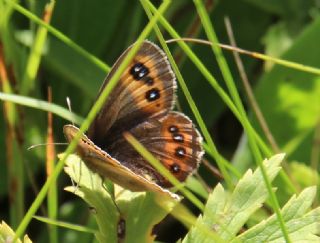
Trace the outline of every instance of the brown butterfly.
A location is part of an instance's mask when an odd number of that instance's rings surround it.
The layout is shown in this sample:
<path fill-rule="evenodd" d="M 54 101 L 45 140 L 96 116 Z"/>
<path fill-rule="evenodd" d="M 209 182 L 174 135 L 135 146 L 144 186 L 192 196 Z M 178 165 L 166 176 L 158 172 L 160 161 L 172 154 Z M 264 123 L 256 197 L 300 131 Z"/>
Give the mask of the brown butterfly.
<path fill-rule="evenodd" d="M 175 76 L 164 52 L 157 45 L 145 40 L 137 53 L 122 75 L 118 83 L 107 99 L 105 103 L 88 130 L 88 135 L 83 135 L 77 146 L 77 153 L 91 170 L 121 186 L 132 191 L 144 191 L 169 192 L 164 189 L 173 186 L 123 138 L 123 132 L 129 132 L 136 138 L 182 183 L 185 179 L 196 170 L 203 155 L 203 151 L 201 146 L 202 138 L 190 119 L 180 112 L 171 111 L 174 105 L 176 85 Z M 100 94 L 131 48 L 130 46 L 120 57 L 115 64 L 100 89 Z M 80 129 L 72 125 L 64 125 L 64 133 L 69 143 Z"/>

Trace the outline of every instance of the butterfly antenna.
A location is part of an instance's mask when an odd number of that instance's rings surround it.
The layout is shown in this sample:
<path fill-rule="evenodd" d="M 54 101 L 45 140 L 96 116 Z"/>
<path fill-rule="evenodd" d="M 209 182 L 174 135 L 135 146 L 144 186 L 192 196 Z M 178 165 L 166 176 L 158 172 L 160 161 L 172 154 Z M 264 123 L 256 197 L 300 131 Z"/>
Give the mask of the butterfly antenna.
<path fill-rule="evenodd" d="M 71 102 L 70 98 L 68 97 L 66 97 L 66 100 L 69 111 L 72 113 Z M 73 119 L 72 121 L 72 125 L 74 125 Z"/>
<path fill-rule="evenodd" d="M 79 187 L 79 184 L 77 183 L 71 178 L 71 182 L 72 186 L 74 189 L 73 193 L 76 194 L 77 191 Z"/>
<path fill-rule="evenodd" d="M 26 149 L 29 150 L 42 146 L 53 145 L 64 145 L 65 146 L 69 144 L 67 143 L 43 143 L 39 144 L 32 145 Z"/>

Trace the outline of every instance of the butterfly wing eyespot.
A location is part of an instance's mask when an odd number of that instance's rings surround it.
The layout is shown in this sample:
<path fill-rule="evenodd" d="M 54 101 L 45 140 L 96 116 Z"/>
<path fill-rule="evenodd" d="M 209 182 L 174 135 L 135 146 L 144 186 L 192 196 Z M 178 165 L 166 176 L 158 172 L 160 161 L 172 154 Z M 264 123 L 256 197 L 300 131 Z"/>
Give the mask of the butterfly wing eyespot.
<path fill-rule="evenodd" d="M 170 171 L 174 174 L 175 174 L 179 173 L 181 169 L 179 164 L 175 162 L 172 162 L 170 165 Z"/>
<path fill-rule="evenodd" d="M 146 75 L 148 75 L 150 71 L 149 70 L 143 63 L 137 61 L 137 62 L 132 65 L 129 72 L 134 79 L 137 80 L 141 80 L 142 78 L 149 77 Z"/>
<path fill-rule="evenodd" d="M 174 153 L 176 157 L 181 158 L 185 158 L 187 154 L 186 151 L 186 149 L 184 147 L 180 146 L 179 146 L 175 148 L 175 153 Z"/>
<path fill-rule="evenodd" d="M 160 98 L 161 96 L 160 94 L 160 90 L 157 88 L 153 88 L 149 90 L 145 93 L 145 99 L 149 102 L 151 102 L 156 100 Z"/>

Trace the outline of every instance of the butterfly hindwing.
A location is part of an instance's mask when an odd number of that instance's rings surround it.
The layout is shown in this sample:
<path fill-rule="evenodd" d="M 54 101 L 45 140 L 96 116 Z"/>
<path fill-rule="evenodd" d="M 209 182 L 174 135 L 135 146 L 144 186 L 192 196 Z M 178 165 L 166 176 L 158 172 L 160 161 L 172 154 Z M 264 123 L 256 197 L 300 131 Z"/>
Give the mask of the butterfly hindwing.
<path fill-rule="evenodd" d="M 172 111 L 165 116 L 158 118 L 150 118 L 129 131 L 134 136 L 176 177 L 179 181 L 184 181 L 197 168 L 203 153 L 201 144 L 202 138 L 192 123 L 190 119 L 181 113 Z M 110 146 L 106 148 L 110 153 L 114 157 L 137 174 L 145 175 L 161 186 L 165 187 L 169 187 L 172 185 L 154 169 L 124 138 L 120 138 Z"/>

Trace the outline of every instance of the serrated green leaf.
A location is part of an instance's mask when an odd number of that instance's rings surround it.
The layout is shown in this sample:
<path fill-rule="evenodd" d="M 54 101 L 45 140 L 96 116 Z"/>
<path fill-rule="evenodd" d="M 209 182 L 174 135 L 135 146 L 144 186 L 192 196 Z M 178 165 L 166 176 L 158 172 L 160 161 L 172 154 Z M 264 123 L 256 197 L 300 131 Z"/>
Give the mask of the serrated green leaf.
<path fill-rule="evenodd" d="M 15 236 L 15 232 L 3 221 L 2 222 L 0 225 L 0 242 L 12 242 Z M 25 235 L 23 241 L 19 240 L 21 239 L 16 240 L 16 243 L 33 243 L 27 235 Z"/>
<path fill-rule="evenodd" d="M 153 239 L 152 230 L 153 226 L 159 223 L 173 208 L 177 202 L 171 198 L 159 198 L 159 195 L 148 192 L 132 192 L 115 185 L 115 203 L 104 186 L 101 177 L 88 169 L 78 156 L 72 155 L 67 158 L 65 171 L 79 186 L 70 186 L 65 189 L 77 195 L 87 202 L 94 210 L 97 223 L 100 231 L 95 235 L 99 242 L 118 242 L 119 239 L 123 242 L 148 242 Z M 123 220 L 124 224 L 120 227 L 119 220 Z M 119 231 L 124 231 L 118 235 Z"/>
<path fill-rule="evenodd" d="M 215 239 L 215 242 L 224 242 L 219 237 L 215 235 L 211 236 L 210 235 L 206 230 L 212 229 L 213 225 L 213 222 L 211 222 L 210 217 L 203 217 L 201 214 L 198 219 L 195 227 L 192 227 L 190 231 L 185 238 L 184 237 L 183 243 L 204 242 L 212 242 L 213 239 Z M 219 200 L 215 202 L 211 205 L 213 211 L 217 212 L 222 210 L 224 205 L 225 205 L 227 195 L 222 185 L 219 183 L 215 188 L 211 194 L 209 195 L 208 204 L 210 199 L 213 198 L 219 198 Z M 205 212 L 204 214 L 206 215 L 207 208 L 207 204 L 205 208 Z M 221 215 L 217 215 L 218 218 Z"/>
<path fill-rule="evenodd" d="M 301 192 L 299 196 L 297 197 L 294 195 L 286 204 L 281 211 L 286 224 L 290 239 L 294 242 L 308 242 L 313 241 L 320 242 L 320 237 L 315 235 L 320 233 L 320 209 L 319 207 L 305 214 L 306 212 L 311 206 L 316 194 L 316 187 L 310 187 Z M 261 222 L 257 225 L 238 236 L 237 239 L 243 242 L 285 242 L 280 229 L 275 215 L 273 215 L 267 219 Z"/>
<path fill-rule="evenodd" d="M 190 232 L 185 239 L 184 242 L 192 242 L 202 240 L 201 242 L 212 242 L 213 239 L 201 233 L 202 229 L 199 229 L 199 225 L 205 225 L 207 228 L 212 229 L 218 234 L 221 239 L 229 241 L 233 239 L 249 218 L 262 204 L 267 199 L 268 193 L 259 167 L 254 173 L 250 170 L 240 179 L 232 194 L 225 191 L 222 185 L 218 184 L 210 195 L 206 205 L 203 217 L 199 217 L 196 225 Z M 271 182 L 278 173 L 280 169 L 279 165 L 284 158 L 284 154 L 280 154 L 274 156 L 268 160 L 263 161 L 263 165 Z"/>
<path fill-rule="evenodd" d="M 90 208 L 93 208 L 94 213 L 99 229 L 99 233 L 96 233 L 96 238 L 101 242 L 117 242 L 117 226 L 119 219 L 119 215 L 117 211 L 116 207 L 110 195 L 103 186 L 103 182 L 100 176 L 91 172 L 80 160 L 78 156 L 72 155 L 68 157 L 66 163 L 65 172 L 70 176 L 72 180 L 78 184 L 78 186 L 69 186 L 64 189 L 75 194 L 81 198 L 88 203 Z"/>
<path fill-rule="evenodd" d="M 164 198 L 154 193 L 133 193 L 127 190 L 126 190 L 116 199 L 122 214 L 126 220 L 125 242 L 132 243 L 148 242 L 152 242 L 154 238 L 152 231 L 153 227 L 161 221 L 172 209 L 176 205 L 176 201 L 168 198 Z"/>

